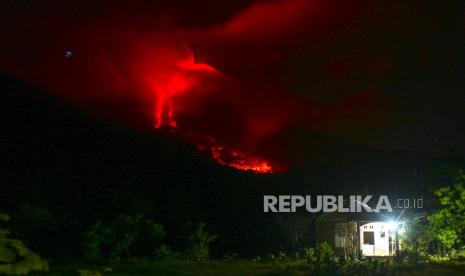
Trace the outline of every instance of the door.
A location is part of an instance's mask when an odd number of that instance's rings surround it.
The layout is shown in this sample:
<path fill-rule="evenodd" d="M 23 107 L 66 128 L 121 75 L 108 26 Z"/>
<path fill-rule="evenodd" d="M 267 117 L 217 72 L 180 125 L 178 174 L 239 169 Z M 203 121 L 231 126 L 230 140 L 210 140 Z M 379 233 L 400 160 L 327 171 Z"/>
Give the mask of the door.
<path fill-rule="evenodd" d="M 367 256 L 374 255 L 375 251 L 375 240 L 374 231 L 364 231 L 363 234 L 363 243 L 362 250 L 363 254 Z"/>

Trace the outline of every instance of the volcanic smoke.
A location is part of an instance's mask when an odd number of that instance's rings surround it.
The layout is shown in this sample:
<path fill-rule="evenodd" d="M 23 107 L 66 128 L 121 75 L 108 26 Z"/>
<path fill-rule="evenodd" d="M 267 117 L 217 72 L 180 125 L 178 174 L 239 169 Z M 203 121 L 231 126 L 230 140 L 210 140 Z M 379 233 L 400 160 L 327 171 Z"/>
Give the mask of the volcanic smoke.
<path fill-rule="evenodd" d="M 160 128 L 166 124 L 176 129 L 177 124 L 174 118 L 174 114 L 172 98 L 182 93 L 188 92 L 191 88 L 195 80 L 189 77 L 189 73 L 198 71 L 200 72 L 219 73 L 216 69 L 206 64 L 199 63 L 195 63 L 193 53 L 191 53 L 188 59 L 180 61 L 176 65 L 176 71 L 169 75 L 165 83 L 153 83 L 153 88 L 156 99 L 154 114 L 155 128 Z"/>
<path fill-rule="evenodd" d="M 312 148 L 311 139 L 304 138 L 315 132 L 338 136 L 351 135 L 353 128 L 365 129 L 383 123 L 388 113 L 385 102 L 372 80 L 389 73 L 390 63 L 380 58 L 388 55 L 374 51 L 369 45 L 356 51 L 343 51 L 351 29 L 364 28 L 363 20 L 355 20 L 364 6 L 351 4 L 343 9 L 326 1 L 279 0 L 273 1 L 252 1 L 207 23 L 202 20 L 212 15 L 209 10 L 197 5 L 192 6 L 195 11 L 145 4 L 129 10 L 125 6 L 108 1 L 107 5 L 81 4 L 90 12 L 70 17 L 67 5 L 42 8 L 41 12 L 33 13 L 21 9 L 9 11 L 10 17 L 22 24 L 11 25 L 7 19 L 1 33 L 0 67 L 66 99 L 90 108 L 100 115 L 134 127 L 148 129 L 171 129 L 187 137 L 219 164 L 257 173 L 272 173 L 297 164 L 309 158 L 303 147 Z"/>
<path fill-rule="evenodd" d="M 152 82 L 153 90 L 155 95 L 154 112 L 154 127 L 158 129 L 165 127 L 171 128 L 179 130 L 175 117 L 173 98 L 184 93 L 189 93 L 196 81 L 192 76 L 192 73 L 199 72 L 214 74 L 221 74 L 218 70 L 207 64 L 195 62 L 193 53 L 190 53 L 189 57 L 177 63 L 172 74 L 167 76 L 166 82 Z M 231 148 L 219 145 L 213 138 L 207 137 L 210 143 L 198 143 L 197 147 L 208 151 L 211 157 L 221 165 L 229 166 L 240 170 L 251 171 L 257 173 L 271 173 L 274 171 L 272 167 L 268 162 L 257 157 L 253 157 L 240 152 Z"/>

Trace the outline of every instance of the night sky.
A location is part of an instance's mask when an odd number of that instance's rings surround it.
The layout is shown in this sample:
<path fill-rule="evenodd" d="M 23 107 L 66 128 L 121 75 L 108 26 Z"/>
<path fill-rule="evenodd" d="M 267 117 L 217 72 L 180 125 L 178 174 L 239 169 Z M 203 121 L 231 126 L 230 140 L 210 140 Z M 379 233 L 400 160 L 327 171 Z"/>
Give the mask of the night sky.
<path fill-rule="evenodd" d="M 406 150 L 430 154 L 444 154 L 452 150 L 465 155 L 465 3 L 461 1 L 326 1 L 319 0 L 250 1 L 200 1 L 153 1 L 131 1 L 126 4 L 118 4 L 113 1 L 0 1 L 0 68 L 36 84 L 43 89 L 77 104 L 92 113 L 137 128 L 172 127 L 189 134 L 211 140 L 226 147 L 268 160 L 274 164 L 290 166 L 299 164 L 298 151 L 314 148 L 311 137 L 319 135 L 383 150 Z"/>

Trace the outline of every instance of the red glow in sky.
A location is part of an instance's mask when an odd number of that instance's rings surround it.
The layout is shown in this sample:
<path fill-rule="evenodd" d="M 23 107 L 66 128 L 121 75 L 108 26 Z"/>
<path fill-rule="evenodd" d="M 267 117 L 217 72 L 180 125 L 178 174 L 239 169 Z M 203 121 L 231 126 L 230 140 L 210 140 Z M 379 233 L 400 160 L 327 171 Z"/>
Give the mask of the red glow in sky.
<path fill-rule="evenodd" d="M 159 80 L 155 79 L 152 84 L 155 96 L 154 107 L 154 124 L 156 128 L 162 127 L 165 123 L 169 126 L 176 128 L 177 126 L 173 106 L 172 98 L 178 96 L 182 93 L 187 92 L 195 83 L 195 79 L 189 76 L 189 73 L 198 71 L 199 72 L 207 72 L 213 74 L 218 74 L 218 71 L 209 65 L 200 63 L 195 63 L 193 54 L 191 53 L 187 59 L 177 62 L 175 70 L 167 76 L 166 82 L 160 82 Z"/>
<path fill-rule="evenodd" d="M 358 2 L 343 10 L 324 1 L 284 0 L 252 2 L 219 19 L 203 24 L 194 24 L 196 11 L 182 11 L 182 6 L 136 7 L 128 11 L 125 6 L 111 5 L 101 9 L 85 6 L 88 13 L 69 18 L 65 16 L 66 6 L 55 6 L 42 12 L 53 14 L 48 16 L 18 10 L 11 13 L 21 24 L 3 32 L 9 44 L 0 51 L 0 66 L 64 98 L 93 107 L 98 112 L 104 110 L 114 119 L 140 127 L 169 127 L 198 136 L 213 137 L 216 142 L 210 149 L 211 154 L 218 162 L 235 168 L 263 173 L 275 171 L 275 165 L 284 166 L 299 163 L 288 150 L 289 130 L 326 132 L 332 135 L 348 135 L 346 125 L 369 127 L 385 122 L 387 105 L 378 94 L 376 85 L 370 82 L 351 84 L 351 78 L 373 72 L 373 64 L 386 69 L 379 74 L 389 74 L 389 62 L 379 58 L 379 53 L 365 52 L 332 53 L 325 50 L 331 45 L 339 49 L 338 44 L 344 41 L 345 30 L 356 24 L 362 5 Z M 198 18 L 208 17 L 207 10 L 198 9 Z M 64 56 L 68 48 L 73 51 L 73 56 Z M 195 17 L 183 22 L 183 14 Z M 351 61 L 339 65 L 338 60 Z"/>
<path fill-rule="evenodd" d="M 177 123 L 175 117 L 173 98 L 189 92 L 196 83 L 196 79 L 191 76 L 192 72 L 200 72 L 215 75 L 220 73 L 214 68 L 207 64 L 199 63 L 195 62 L 192 52 L 187 59 L 182 60 L 177 63 L 172 73 L 168 75 L 165 82 L 156 79 L 151 83 L 155 95 L 154 106 L 154 124 L 155 128 L 168 127 L 177 128 Z M 221 146 L 216 143 L 209 145 L 208 150 L 212 158 L 220 164 L 241 170 L 250 171 L 257 173 L 273 173 L 273 168 L 269 163 L 257 157 L 250 156 L 232 149 Z"/>

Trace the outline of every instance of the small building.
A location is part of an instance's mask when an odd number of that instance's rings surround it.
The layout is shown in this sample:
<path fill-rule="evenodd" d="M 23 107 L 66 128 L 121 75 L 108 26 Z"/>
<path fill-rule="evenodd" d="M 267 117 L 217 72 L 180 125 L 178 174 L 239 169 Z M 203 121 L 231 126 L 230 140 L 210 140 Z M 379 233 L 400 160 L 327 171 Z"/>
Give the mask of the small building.
<path fill-rule="evenodd" d="M 326 242 L 333 247 L 336 255 L 345 258 L 349 257 L 353 258 L 368 257 L 387 257 L 395 255 L 400 248 L 400 235 L 405 229 L 405 223 L 399 221 L 395 222 L 387 216 L 379 213 L 370 213 L 366 212 L 356 213 L 335 213 L 325 213 L 318 218 L 316 224 L 316 235 L 318 243 Z"/>

